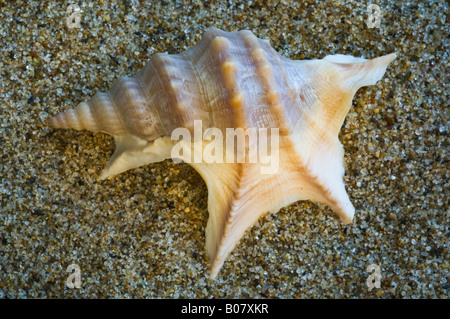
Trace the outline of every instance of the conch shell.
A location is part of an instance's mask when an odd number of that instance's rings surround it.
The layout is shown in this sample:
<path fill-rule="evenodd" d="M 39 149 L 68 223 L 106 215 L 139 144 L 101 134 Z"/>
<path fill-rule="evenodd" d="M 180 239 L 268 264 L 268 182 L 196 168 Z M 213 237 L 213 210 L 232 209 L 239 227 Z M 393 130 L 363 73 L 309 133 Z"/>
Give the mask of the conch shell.
<path fill-rule="evenodd" d="M 54 128 L 70 128 L 110 134 L 115 138 L 116 150 L 101 175 L 102 179 L 111 177 L 129 169 L 174 157 L 173 149 L 180 141 L 171 139 L 174 130 L 182 127 L 195 134 L 195 121 L 201 121 L 201 139 L 181 142 L 195 155 L 205 150 L 211 139 L 204 137 L 209 128 L 216 128 L 224 132 L 229 128 L 277 128 L 279 143 L 271 144 L 271 153 L 278 154 L 279 165 L 275 173 L 266 174 L 261 171 L 263 162 L 198 162 L 192 161 L 188 152 L 175 156 L 189 163 L 201 174 L 208 188 L 208 204 L 209 218 L 206 230 L 206 246 L 211 262 L 210 278 L 215 278 L 228 255 L 248 228 L 261 216 L 299 200 L 310 200 L 326 204 L 338 215 L 343 223 L 352 222 L 354 209 L 344 188 L 343 148 L 338 139 L 338 133 L 358 88 L 376 83 L 384 75 L 387 65 L 397 57 L 395 53 L 370 60 L 344 55 L 331 55 L 319 60 L 294 61 L 283 57 L 272 48 L 268 41 L 259 39 L 250 31 L 226 32 L 212 28 L 195 47 L 176 55 L 156 54 L 135 77 L 121 77 L 107 93 L 97 93 L 92 99 L 47 120 Z"/>

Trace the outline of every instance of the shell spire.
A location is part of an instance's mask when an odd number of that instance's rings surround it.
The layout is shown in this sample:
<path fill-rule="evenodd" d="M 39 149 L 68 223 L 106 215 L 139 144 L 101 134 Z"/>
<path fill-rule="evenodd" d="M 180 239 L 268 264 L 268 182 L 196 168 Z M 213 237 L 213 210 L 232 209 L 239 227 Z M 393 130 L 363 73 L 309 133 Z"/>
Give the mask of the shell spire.
<path fill-rule="evenodd" d="M 154 139 L 158 133 L 152 119 L 153 110 L 145 95 L 144 89 L 138 78 L 121 77 L 107 93 L 99 92 L 90 100 L 86 102 L 81 102 L 77 107 L 65 111 L 49 119 L 48 122 L 53 128 L 70 128 L 78 130 L 88 130 L 94 132 L 103 132 L 115 136 L 121 136 L 125 134 L 129 134 L 141 137 L 147 139 Z"/>
<path fill-rule="evenodd" d="M 66 129 L 70 128 L 78 130 L 88 130 L 94 132 L 99 132 L 104 131 L 113 134 L 120 134 L 125 130 L 119 119 L 115 111 L 111 112 L 111 108 L 107 106 L 110 102 L 103 103 L 94 105 L 90 102 L 82 102 L 75 108 L 67 110 L 47 120 L 50 125 L 55 128 L 61 128 Z"/>

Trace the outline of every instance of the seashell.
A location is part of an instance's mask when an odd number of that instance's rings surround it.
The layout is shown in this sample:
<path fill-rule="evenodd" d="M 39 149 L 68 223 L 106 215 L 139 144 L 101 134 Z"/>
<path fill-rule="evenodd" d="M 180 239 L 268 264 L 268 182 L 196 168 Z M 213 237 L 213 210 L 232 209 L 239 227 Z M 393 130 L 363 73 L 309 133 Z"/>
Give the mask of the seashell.
<path fill-rule="evenodd" d="M 84 129 L 95 132 L 104 132 L 114 137 L 117 148 L 99 178 L 104 179 L 136 167 L 171 158 L 178 158 L 187 162 L 199 172 L 207 184 L 209 218 L 206 230 L 206 248 L 211 261 L 211 278 L 215 278 L 228 255 L 246 231 L 264 214 L 276 212 L 283 207 L 299 200 L 310 200 L 328 205 L 339 217 L 343 223 L 351 223 L 355 211 L 344 188 L 343 147 L 338 139 L 338 133 L 358 88 L 376 83 L 383 75 L 389 63 L 397 57 L 395 53 L 370 60 L 344 55 L 331 55 L 319 60 L 294 61 L 283 57 L 273 49 L 268 41 L 259 39 L 250 31 L 226 32 L 212 28 L 195 47 L 176 55 L 156 54 L 135 77 L 121 77 L 107 93 L 97 93 L 92 99 L 49 119 L 47 123 L 56 128 Z M 269 135 L 278 137 L 278 143 L 270 143 L 270 154 L 278 154 L 277 172 L 267 174 L 262 172 L 265 165 L 259 156 L 256 162 L 249 162 L 247 153 L 244 162 L 218 162 L 192 161 L 192 156 L 201 155 L 212 141 L 207 129 L 214 128 L 224 132 L 228 128 L 240 128 L 277 129 L 278 135 L 271 131 Z M 171 138 L 175 129 L 184 128 L 195 135 L 197 121 L 201 121 L 200 138 L 176 140 Z M 187 151 L 174 156 L 173 151 L 177 145 Z M 249 139 L 248 150 L 257 144 Z M 231 152 L 228 144 L 222 158 Z"/>

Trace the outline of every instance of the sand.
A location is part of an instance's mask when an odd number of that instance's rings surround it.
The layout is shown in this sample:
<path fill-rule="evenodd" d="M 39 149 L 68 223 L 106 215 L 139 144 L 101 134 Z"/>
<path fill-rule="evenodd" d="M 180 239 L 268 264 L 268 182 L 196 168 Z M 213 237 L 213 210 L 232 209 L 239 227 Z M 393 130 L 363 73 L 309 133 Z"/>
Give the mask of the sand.
<path fill-rule="evenodd" d="M 0 298 L 448 298 L 450 285 L 449 262 L 448 79 L 449 49 L 448 4 L 444 1 L 377 1 L 381 11 L 381 28 L 368 28 L 367 2 L 326 1 L 316 4 L 312 1 L 200 1 L 184 4 L 180 1 L 166 1 L 155 4 L 149 1 L 80 1 L 80 28 L 69 28 L 67 6 L 59 1 L 0 1 Z M 119 76 L 133 76 L 157 52 L 179 53 L 196 44 L 206 29 L 213 26 L 232 32 L 249 28 L 259 37 L 268 39 L 278 52 L 292 59 L 310 59 L 338 53 L 371 58 L 394 52 L 399 54 L 377 85 L 359 89 L 339 136 L 345 150 L 346 189 L 356 209 L 354 223 L 342 226 L 328 207 L 306 201 L 296 203 L 260 220 L 244 237 L 228 258 L 215 281 L 209 281 L 209 263 L 204 247 L 207 217 L 207 189 L 202 179 L 190 166 L 167 161 L 128 171 L 111 180 L 96 181 L 114 147 L 111 136 L 81 131 L 52 129 L 44 123 L 46 118 L 90 98 L 98 91 L 107 91 Z M 66 287 L 71 263 L 79 265 L 81 289 Z M 380 288 L 369 289 L 366 282 L 371 273 L 366 270 L 373 263 L 380 268 Z"/>

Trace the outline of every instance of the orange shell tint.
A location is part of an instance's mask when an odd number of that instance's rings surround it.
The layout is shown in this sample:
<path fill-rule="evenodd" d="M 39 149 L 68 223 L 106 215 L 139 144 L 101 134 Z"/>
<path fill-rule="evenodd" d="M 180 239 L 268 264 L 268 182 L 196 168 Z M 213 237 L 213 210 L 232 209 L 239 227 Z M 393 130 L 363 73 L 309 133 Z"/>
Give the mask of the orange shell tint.
<path fill-rule="evenodd" d="M 226 128 L 279 128 L 279 148 L 270 150 L 279 154 L 279 168 L 276 174 L 261 174 L 261 163 L 189 163 L 201 174 L 208 188 L 208 203 L 209 219 L 206 231 L 206 246 L 211 262 L 210 278 L 215 278 L 228 255 L 246 231 L 263 215 L 269 212 L 275 213 L 281 208 L 299 200 L 310 200 L 328 205 L 345 224 L 352 221 L 354 209 L 344 188 L 343 148 L 338 139 L 338 133 L 358 88 L 376 83 L 384 74 L 387 66 L 396 57 L 395 53 L 371 60 L 344 55 L 332 55 L 319 60 L 294 61 L 283 57 L 272 48 L 268 41 L 259 39 L 250 31 L 226 32 L 212 28 L 195 47 L 176 55 L 156 54 L 136 76 L 120 78 L 107 93 L 98 93 L 89 101 L 49 119 L 49 124 L 56 128 L 86 129 L 95 132 L 104 132 L 113 136 L 116 143 L 116 150 L 100 178 L 111 177 L 129 169 L 170 158 L 172 147 L 179 142 L 170 139 L 173 129 L 183 127 L 193 132 L 194 120 L 202 120 L 203 130 L 214 127 L 225 132 Z M 208 141 L 200 141 L 203 149 Z M 190 148 L 195 152 L 194 145 L 190 144 Z"/>

